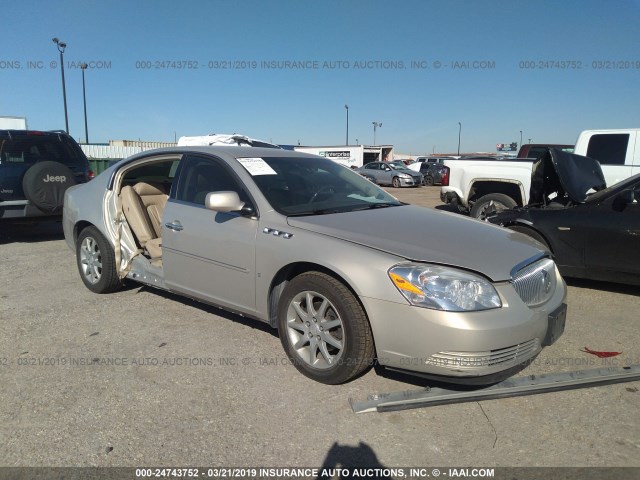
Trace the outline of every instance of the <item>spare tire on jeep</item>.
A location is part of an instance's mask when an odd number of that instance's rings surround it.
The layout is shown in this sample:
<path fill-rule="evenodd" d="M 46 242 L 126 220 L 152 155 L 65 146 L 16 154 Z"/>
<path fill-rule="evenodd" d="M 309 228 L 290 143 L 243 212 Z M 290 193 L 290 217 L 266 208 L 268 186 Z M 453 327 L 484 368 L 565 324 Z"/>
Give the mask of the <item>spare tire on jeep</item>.
<path fill-rule="evenodd" d="M 38 162 L 27 170 L 23 178 L 22 185 L 25 197 L 38 208 L 45 213 L 58 213 L 62 211 L 65 190 L 76 184 L 73 172 L 67 167 L 61 163 L 50 161 L 43 162 Z"/>

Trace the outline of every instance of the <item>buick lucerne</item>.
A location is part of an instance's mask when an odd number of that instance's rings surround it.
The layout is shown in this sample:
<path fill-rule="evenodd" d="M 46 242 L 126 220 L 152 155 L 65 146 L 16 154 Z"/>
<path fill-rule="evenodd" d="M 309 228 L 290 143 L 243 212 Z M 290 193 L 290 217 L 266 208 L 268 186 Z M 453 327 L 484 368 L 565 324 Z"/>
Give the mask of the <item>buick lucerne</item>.
<path fill-rule="evenodd" d="M 193 147 L 185 146 L 144 152 L 117 163 L 88 183 L 69 188 L 64 197 L 63 223 L 66 242 L 75 252 L 81 280 L 92 292 L 105 293 L 117 290 L 125 279 L 193 298 L 265 322 L 277 329 L 287 356 L 301 373 L 319 382 L 334 384 L 352 380 L 376 361 L 380 365 L 448 381 L 487 383 L 529 361 L 564 332 L 566 287 L 550 254 L 531 238 L 502 228 L 457 215 L 402 203 L 354 171 L 324 158 L 292 151 L 255 147 Z"/>

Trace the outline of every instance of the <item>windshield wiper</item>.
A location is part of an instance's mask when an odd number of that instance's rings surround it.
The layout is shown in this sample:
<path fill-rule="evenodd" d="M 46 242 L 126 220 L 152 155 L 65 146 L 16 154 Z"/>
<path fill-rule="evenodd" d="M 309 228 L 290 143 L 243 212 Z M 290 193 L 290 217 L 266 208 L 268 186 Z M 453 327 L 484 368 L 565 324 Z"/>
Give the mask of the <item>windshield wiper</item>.
<path fill-rule="evenodd" d="M 375 203 L 353 209 L 350 211 L 358 211 L 363 210 L 374 209 L 390 207 L 400 206 L 403 204 L 399 203 Z"/>
<path fill-rule="evenodd" d="M 317 209 L 315 210 L 302 212 L 289 214 L 286 216 L 293 217 L 303 216 L 322 215 L 336 213 L 340 213 L 340 210 L 334 209 Z"/>

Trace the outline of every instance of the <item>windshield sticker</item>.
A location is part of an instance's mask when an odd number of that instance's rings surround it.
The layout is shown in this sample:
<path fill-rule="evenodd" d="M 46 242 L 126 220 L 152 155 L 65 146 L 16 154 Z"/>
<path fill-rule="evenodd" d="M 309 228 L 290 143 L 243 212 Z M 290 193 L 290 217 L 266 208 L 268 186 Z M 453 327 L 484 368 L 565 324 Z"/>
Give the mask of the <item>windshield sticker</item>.
<path fill-rule="evenodd" d="M 238 158 L 238 160 L 246 169 L 252 176 L 267 175 L 277 175 L 277 172 L 272 169 L 262 158 Z"/>

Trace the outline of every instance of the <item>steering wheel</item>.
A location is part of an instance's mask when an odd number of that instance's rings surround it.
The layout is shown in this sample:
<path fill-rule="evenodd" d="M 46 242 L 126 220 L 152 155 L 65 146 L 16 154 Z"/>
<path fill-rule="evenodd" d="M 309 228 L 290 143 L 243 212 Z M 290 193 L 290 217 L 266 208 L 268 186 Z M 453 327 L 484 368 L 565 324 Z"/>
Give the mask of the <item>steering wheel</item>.
<path fill-rule="evenodd" d="M 335 194 L 336 192 L 334 187 L 330 185 L 325 185 L 321 187 L 311 196 L 311 197 L 308 202 L 309 203 L 313 203 L 317 198 L 319 196 L 322 194 L 326 194 L 331 195 Z"/>

